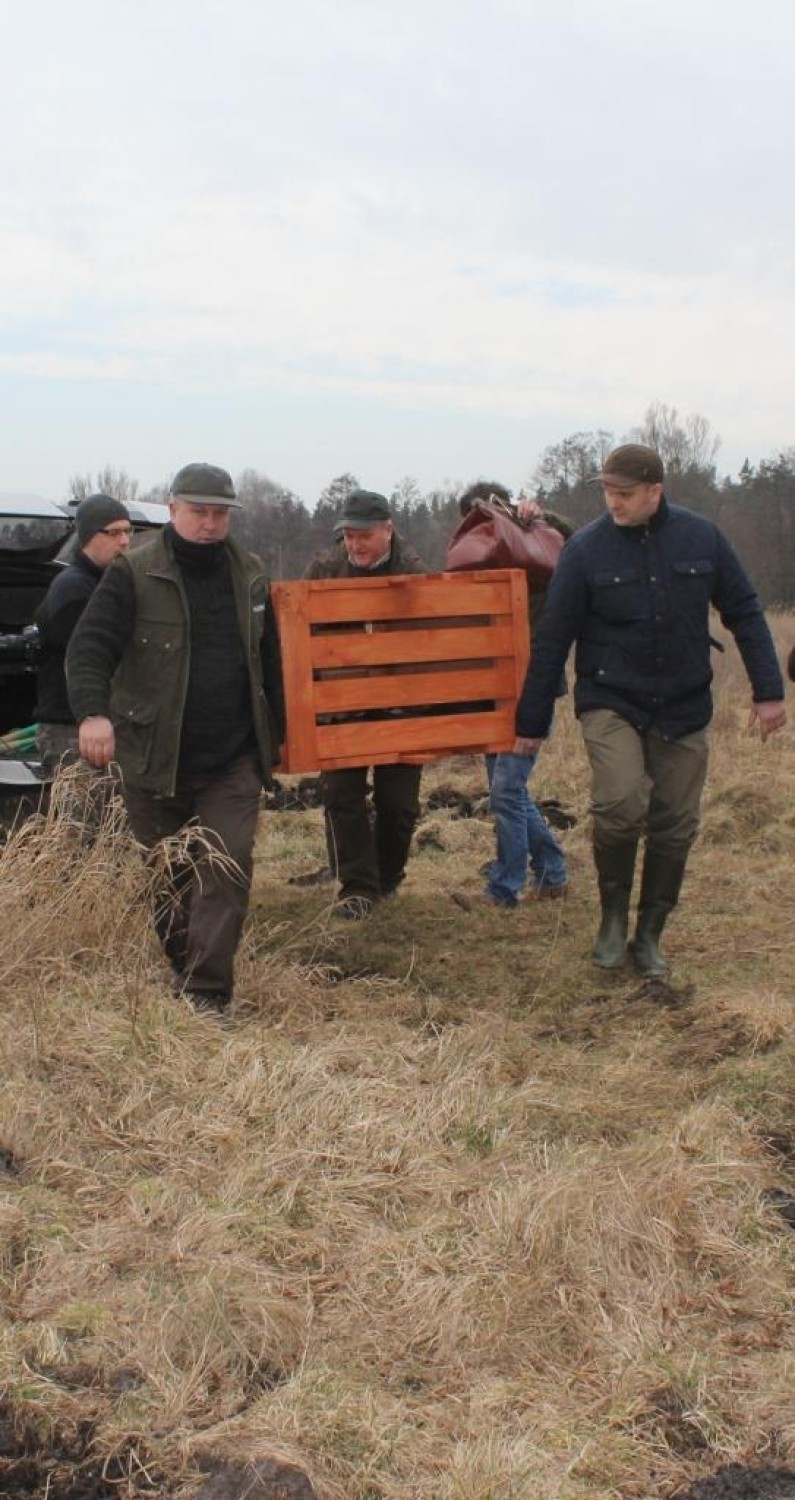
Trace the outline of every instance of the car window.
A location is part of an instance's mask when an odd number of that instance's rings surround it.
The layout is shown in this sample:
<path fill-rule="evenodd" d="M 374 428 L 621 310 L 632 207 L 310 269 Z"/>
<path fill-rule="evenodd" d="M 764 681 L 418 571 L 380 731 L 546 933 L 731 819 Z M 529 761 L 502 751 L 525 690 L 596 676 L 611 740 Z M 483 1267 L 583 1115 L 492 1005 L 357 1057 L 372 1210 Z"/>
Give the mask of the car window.
<path fill-rule="evenodd" d="M 0 550 L 22 553 L 35 551 L 49 556 L 55 553 L 71 530 L 71 523 L 66 517 L 58 518 L 24 515 L 2 514 L 0 518 Z"/>

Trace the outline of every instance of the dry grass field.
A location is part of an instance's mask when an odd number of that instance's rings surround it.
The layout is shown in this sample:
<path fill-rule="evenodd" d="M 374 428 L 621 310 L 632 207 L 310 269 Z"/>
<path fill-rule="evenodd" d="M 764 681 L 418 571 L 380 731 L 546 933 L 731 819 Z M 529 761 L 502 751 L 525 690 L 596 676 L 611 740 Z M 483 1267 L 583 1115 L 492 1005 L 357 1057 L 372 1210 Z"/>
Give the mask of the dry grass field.
<path fill-rule="evenodd" d="M 437 765 L 424 778 L 425 813 L 405 888 L 361 925 L 335 921 L 328 886 L 302 890 L 287 881 L 323 857 L 320 813 L 310 809 L 263 814 L 251 915 L 229 1024 L 198 1016 L 173 998 L 147 920 L 144 872 L 122 836 L 80 851 L 63 820 L 29 824 L 3 848 L 0 888 L 0 1494 L 64 1500 L 282 1495 L 327 1500 L 637 1500 L 719 1493 L 698 1483 L 721 1470 L 795 1470 L 795 1089 L 795 726 L 763 746 L 747 732 L 748 690 L 733 644 L 719 660 L 712 759 L 701 835 L 665 946 L 674 966 L 668 986 L 599 973 L 588 961 L 598 902 L 590 859 L 585 759 L 568 705 L 537 771 L 535 795 L 555 798 L 578 819 L 562 836 L 572 864 L 572 899 L 500 913 L 460 911 L 448 892 L 471 883 L 492 849 L 492 826 L 440 791 L 482 798 L 485 778 L 478 759 Z M 772 1488 L 725 1485 L 720 1494 L 793 1495 L 781 1475 Z M 773 619 L 781 648 L 795 642 L 795 617 Z"/>

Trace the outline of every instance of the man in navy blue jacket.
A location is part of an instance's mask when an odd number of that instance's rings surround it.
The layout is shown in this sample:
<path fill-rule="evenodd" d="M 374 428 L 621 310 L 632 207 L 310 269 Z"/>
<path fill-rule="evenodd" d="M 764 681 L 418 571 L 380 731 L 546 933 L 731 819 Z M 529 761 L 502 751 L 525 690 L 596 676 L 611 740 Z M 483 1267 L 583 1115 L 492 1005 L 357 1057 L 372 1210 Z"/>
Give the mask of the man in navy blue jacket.
<path fill-rule="evenodd" d="M 636 967 L 644 976 L 663 976 L 669 968 L 658 947 L 666 918 L 677 903 L 690 847 L 696 835 L 708 754 L 707 727 L 712 715 L 709 612 L 712 604 L 737 642 L 752 689 L 751 723 L 758 722 L 763 740 L 785 723 L 783 682 L 772 639 L 755 591 L 731 545 L 713 522 L 684 508 L 669 505 L 663 492 L 663 466 L 657 452 L 631 443 L 611 452 L 600 477 L 608 513 L 575 534 L 565 547 L 552 582 L 516 717 L 516 753 L 535 754 L 549 733 L 560 675 L 572 643 L 576 644 L 574 708 L 581 723 L 592 774 L 593 845 L 603 917 L 592 955 L 600 968 L 619 969 L 626 955 L 630 901 L 638 843 L 645 831 L 645 849 L 636 931 L 631 947 Z"/>

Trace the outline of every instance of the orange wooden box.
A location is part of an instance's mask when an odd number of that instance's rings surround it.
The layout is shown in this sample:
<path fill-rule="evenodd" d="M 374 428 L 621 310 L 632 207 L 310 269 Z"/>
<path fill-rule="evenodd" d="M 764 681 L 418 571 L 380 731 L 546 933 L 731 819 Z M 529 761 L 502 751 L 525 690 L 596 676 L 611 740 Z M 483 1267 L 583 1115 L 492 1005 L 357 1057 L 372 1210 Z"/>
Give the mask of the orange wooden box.
<path fill-rule="evenodd" d="M 422 762 L 459 754 L 510 749 L 514 741 L 514 710 L 524 679 L 530 649 L 526 576 L 520 569 L 460 573 L 273 583 L 272 592 L 281 635 L 288 731 L 280 770 L 293 773 L 397 762 Z"/>

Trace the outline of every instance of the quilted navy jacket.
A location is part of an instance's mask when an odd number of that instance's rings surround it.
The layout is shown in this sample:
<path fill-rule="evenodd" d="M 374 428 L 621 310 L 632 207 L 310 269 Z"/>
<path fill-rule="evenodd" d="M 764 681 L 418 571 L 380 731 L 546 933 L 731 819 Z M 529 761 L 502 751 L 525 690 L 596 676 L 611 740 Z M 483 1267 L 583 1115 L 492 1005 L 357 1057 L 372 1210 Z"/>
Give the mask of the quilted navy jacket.
<path fill-rule="evenodd" d="M 710 606 L 715 607 L 724 626 L 734 635 L 752 686 L 754 702 L 783 699 L 783 682 L 771 636 L 755 590 L 730 543 L 712 521 L 688 510 L 663 500 L 648 524 L 619 528 L 607 514 L 580 530 L 567 542 L 551 584 L 516 717 L 517 735 L 540 739 L 549 732 L 560 673 L 572 644 L 576 642 L 574 703 L 577 715 L 596 708 L 612 709 L 642 731 L 654 726 L 667 739 L 675 739 L 702 728 L 711 719 Z"/>

